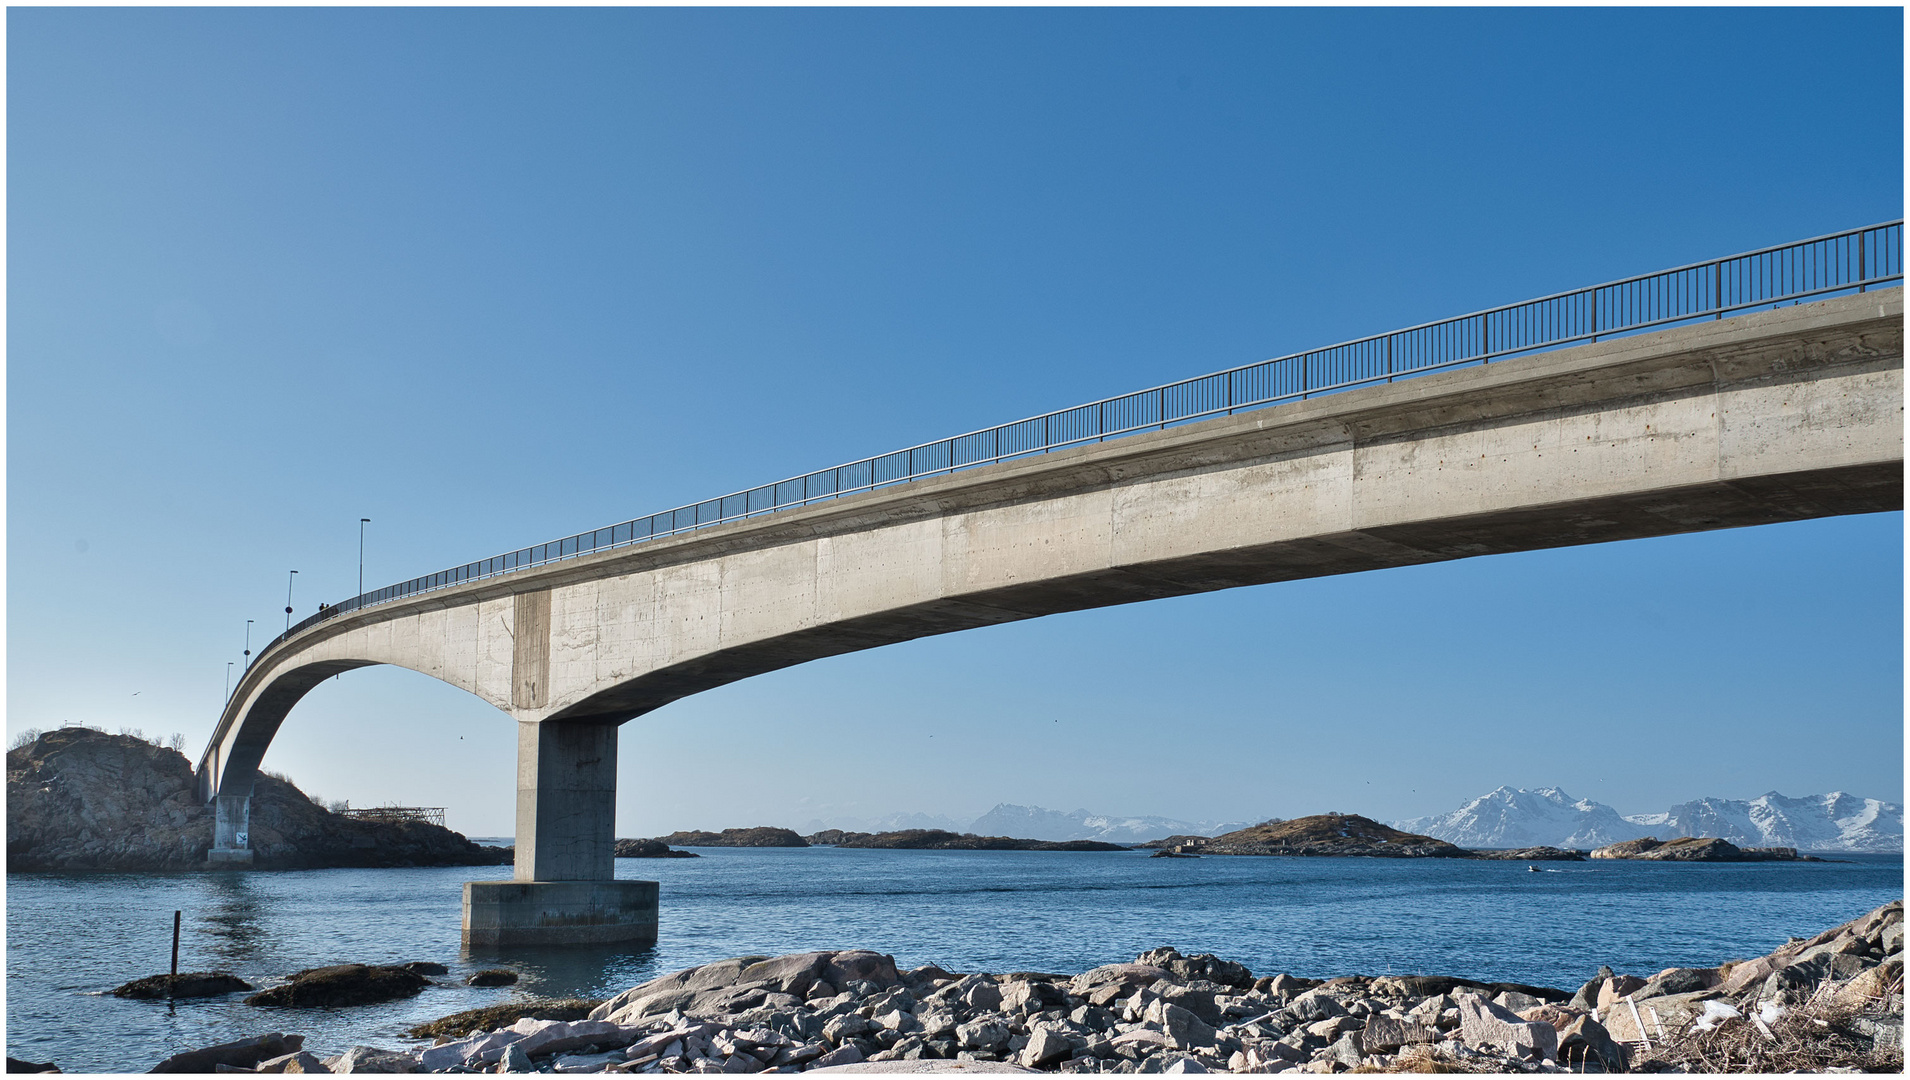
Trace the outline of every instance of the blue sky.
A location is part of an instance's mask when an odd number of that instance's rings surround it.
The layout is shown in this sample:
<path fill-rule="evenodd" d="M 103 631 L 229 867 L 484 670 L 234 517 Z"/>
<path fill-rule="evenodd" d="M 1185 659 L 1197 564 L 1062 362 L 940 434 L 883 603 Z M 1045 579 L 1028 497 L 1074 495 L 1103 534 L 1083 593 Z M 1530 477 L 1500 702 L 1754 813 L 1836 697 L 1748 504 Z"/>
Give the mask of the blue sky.
<path fill-rule="evenodd" d="M 903 445 L 1366 333 L 1902 215 L 1902 16 L 1899 10 L 497 10 L 24 8 L 8 11 L 8 730 L 77 722 L 207 738 L 249 618 L 264 640 L 282 628 L 286 570 L 297 567 L 299 616 L 356 590 L 358 519 L 366 516 L 369 586 Z M 926 639 L 766 675 L 674 704 L 623 727 L 619 834 L 923 812 L 969 818 L 999 801 L 1216 820 L 1340 811 L 1395 817 L 1437 812 L 1499 785 L 1554 785 L 1638 813 L 1694 797 L 1845 791 L 1902 800 L 1902 521 L 1893 514 L 1493 558 L 1188 597 Z M 420 674 L 374 667 L 324 685 L 295 709 L 265 763 L 329 798 L 449 806 L 451 825 L 477 835 L 511 831 L 514 731 L 501 712 Z"/>

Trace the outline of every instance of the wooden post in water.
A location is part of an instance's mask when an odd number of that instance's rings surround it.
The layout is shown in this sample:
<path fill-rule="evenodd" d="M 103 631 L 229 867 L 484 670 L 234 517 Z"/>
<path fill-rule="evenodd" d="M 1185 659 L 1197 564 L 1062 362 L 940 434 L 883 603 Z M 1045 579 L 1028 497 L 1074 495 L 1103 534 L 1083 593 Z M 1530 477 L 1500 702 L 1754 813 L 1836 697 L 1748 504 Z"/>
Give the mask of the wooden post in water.
<path fill-rule="evenodd" d="M 178 972 L 178 960 L 182 912 L 176 909 L 174 919 L 172 942 L 170 976 L 168 982 L 168 1000 L 172 999 L 174 995 L 174 987 Z"/>

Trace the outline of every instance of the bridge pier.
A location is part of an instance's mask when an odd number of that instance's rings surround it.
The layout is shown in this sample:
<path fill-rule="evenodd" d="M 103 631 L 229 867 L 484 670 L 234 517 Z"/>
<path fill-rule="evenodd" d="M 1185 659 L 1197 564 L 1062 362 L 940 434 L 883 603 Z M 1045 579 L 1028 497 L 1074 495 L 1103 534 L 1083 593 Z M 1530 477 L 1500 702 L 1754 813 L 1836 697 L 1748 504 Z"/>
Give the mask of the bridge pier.
<path fill-rule="evenodd" d="M 242 795 L 219 795 L 214 798 L 215 821 L 213 847 L 207 852 L 207 863 L 214 865 L 249 866 L 253 860 L 253 854 L 249 847 L 249 812 L 250 794 Z"/>
<path fill-rule="evenodd" d="M 491 946 L 654 942 L 657 936 L 658 886 L 655 882 L 614 880 L 614 837 L 618 725 L 612 722 L 519 722 L 515 868 L 513 882 L 467 882 L 463 902 L 463 940 L 466 945 Z"/>

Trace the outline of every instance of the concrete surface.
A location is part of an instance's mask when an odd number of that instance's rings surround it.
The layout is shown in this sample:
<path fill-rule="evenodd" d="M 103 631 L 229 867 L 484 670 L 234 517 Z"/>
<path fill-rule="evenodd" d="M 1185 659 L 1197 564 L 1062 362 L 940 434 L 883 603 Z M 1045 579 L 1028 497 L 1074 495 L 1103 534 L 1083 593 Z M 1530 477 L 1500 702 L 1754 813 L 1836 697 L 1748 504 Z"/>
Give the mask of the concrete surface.
<path fill-rule="evenodd" d="M 463 944 L 476 947 L 618 943 L 653 944 L 657 940 L 659 884 L 654 881 L 592 880 L 580 881 L 466 882 L 463 892 Z"/>
<path fill-rule="evenodd" d="M 922 480 L 408 598 L 317 624 L 262 656 L 242 679 L 200 764 L 201 794 L 245 795 L 271 737 L 302 694 L 339 671 L 381 662 L 407 667 L 468 690 L 520 721 L 517 876 L 530 881 L 609 876 L 616 725 L 692 693 L 807 660 L 983 625 L 1187 593 L 1499 553 L 1903 508 L 1902 289 L 1891 288 L 1428 375 Z"/>

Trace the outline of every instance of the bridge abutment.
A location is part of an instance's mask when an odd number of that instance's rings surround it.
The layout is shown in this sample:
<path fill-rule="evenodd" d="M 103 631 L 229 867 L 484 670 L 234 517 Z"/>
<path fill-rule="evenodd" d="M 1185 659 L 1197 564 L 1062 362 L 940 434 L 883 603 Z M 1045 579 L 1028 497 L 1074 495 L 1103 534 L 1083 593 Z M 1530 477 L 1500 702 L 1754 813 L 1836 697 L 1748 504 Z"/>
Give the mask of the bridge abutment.
<path fill-rule="evenodd" d="M 628 943 L 653 943 L 657 936 L 658 886 L 656 882 L 614 880 L 617 723 L 544 721 L 519 723 L 515 872 L 513 882 L 468 882 L 463 893 L 463 943 L 478 946 Z"/>

